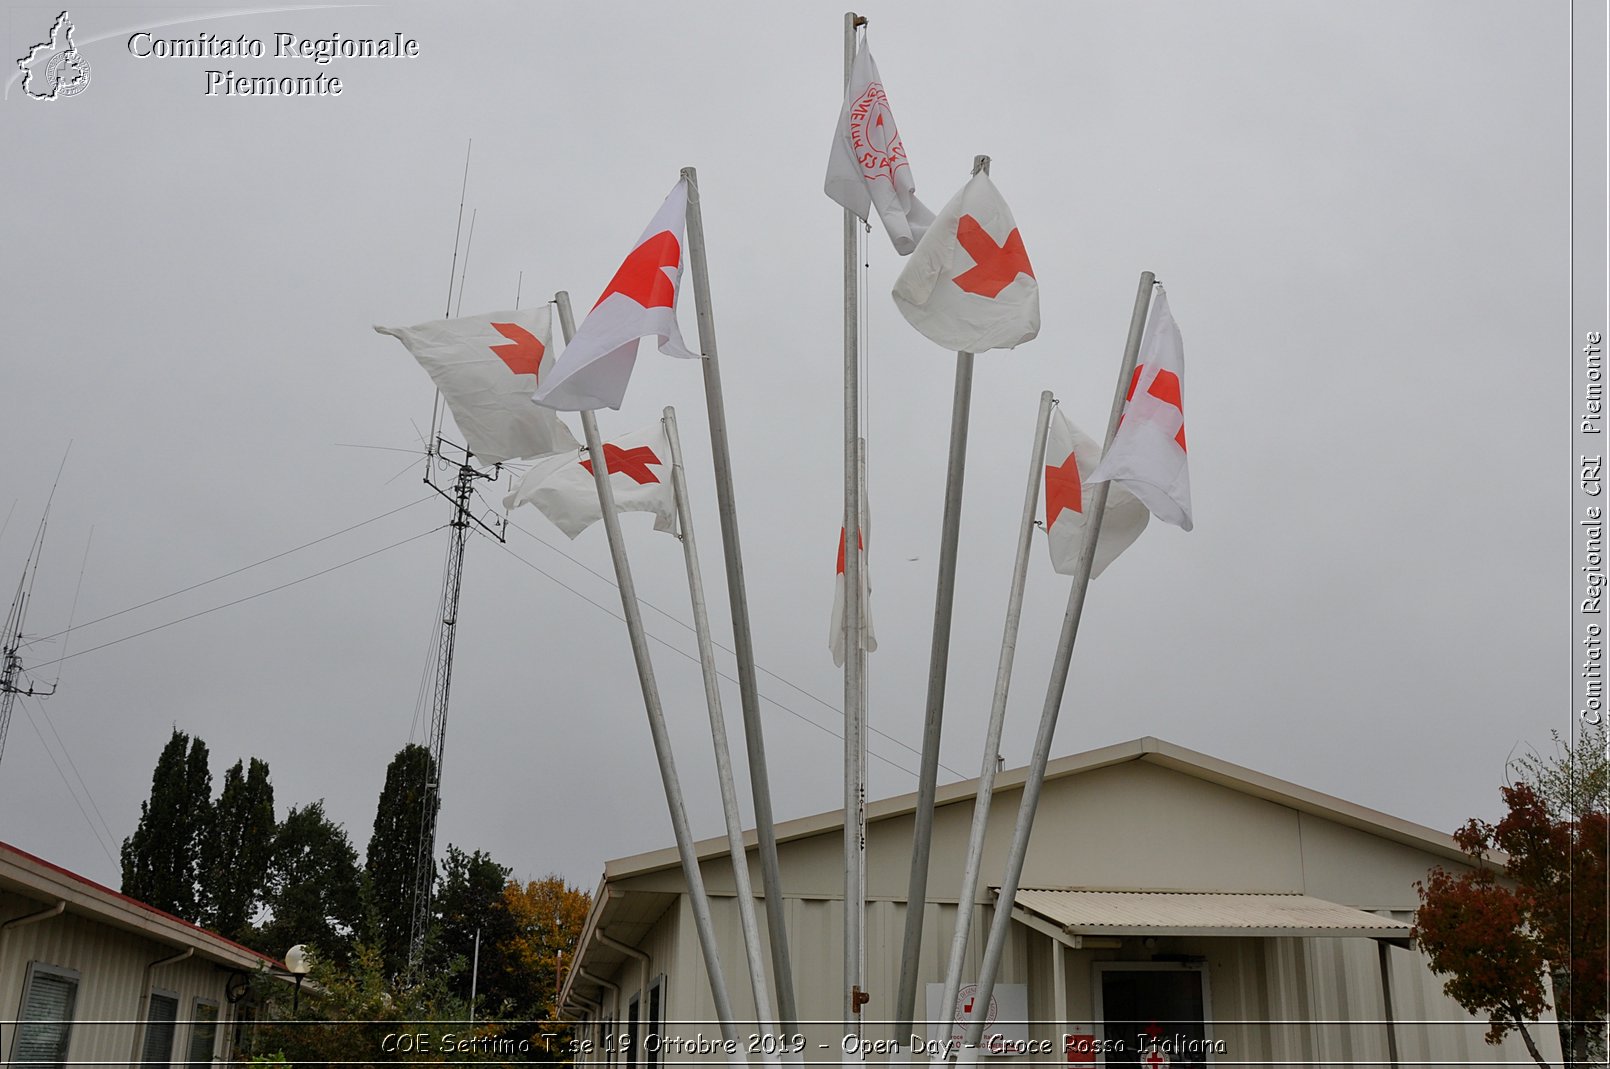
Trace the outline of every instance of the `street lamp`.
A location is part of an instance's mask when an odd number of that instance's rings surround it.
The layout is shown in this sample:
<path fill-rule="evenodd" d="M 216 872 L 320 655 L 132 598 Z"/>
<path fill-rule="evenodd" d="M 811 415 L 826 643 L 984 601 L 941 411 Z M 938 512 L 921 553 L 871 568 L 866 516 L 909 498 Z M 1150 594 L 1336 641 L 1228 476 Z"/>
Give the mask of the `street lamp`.
<path fill-rule="evenodd" d="M 310 953 L 304 944 L 298 944 L 288 949 L 284 960 L 288 972 L 296 978 L 296 988 L 293 997 L 293 1015 L 299 1011 L 299 995 L 302 982 L 311 969 Z"/>

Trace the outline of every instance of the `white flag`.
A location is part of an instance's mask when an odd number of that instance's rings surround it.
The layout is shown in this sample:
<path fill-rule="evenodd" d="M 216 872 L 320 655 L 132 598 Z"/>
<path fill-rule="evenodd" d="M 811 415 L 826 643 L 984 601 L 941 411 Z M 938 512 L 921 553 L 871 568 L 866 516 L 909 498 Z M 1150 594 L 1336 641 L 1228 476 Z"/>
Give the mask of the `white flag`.
<path fill-rule="evenodd" d="M 977 353 L 996 348 L 1012 348 L 1037 336 L 1040 325 L 1038 284 L 1012 213 L 987 174 L 981 170 L 953 197 L 929 227 L 893 287 L 893 298 L 902 315 L 921 333 L 947 350 Z"/>
<path fill-rule="evenodd" d="M 860 507 L 861 533 L 857 540 L 859 552 L 858 558 L 861 593 L 861 648 L 868 653 L 878 649 L 870 611 L 870 583 L 867 562 L 867 545 L 870 539 L 870 515 L 865 495 L 864 468 Z M 845 660 L 846 640 L 846 541 L 844 529 L 841 525 L 836 569 L 833 610 L 830 625 L 829 646 L 835 666 L 842 666 Z"/>
<path fill-rule="evenodd" d="M 1052 563 L 1056 573 L 1072 575 L 1086 540 L 1087 520 L 1085 505 L 1087 485 L 1081 473 L 1096 469 L 1101 449 L 1095 441 L 1071 424 L 1057 407 L 1052 413 L 1044 456 L 1045 523 Z M 1092 579 L 1098 575 L 1139 537 L 1150 519 L 1146 507 L 1119 484 L 1110 487 L 1099 539 L 1091 570 Z"/>
<path fill-rule="evenodd" d="M 552 371 L 555 361 L 551 345 L 551 309 L 544 305 L 530 309 L 494 313 L 426 323 L 404 328 L 375 326 L 375 331 L 398 338 L 431 376 L 464 436 L 468 449 L 480 462 L 490 465 L 513 459 L 537 457 L 577 447 L 577 440 L 552 410 L 534 404 L 530 395 Z"/>
<path fill-rule="evenodd" d="M 865 221 L 870 209 L 875 208 L 898 254 L 910 255 L 934 216 L 916 197 L 910 167 L 878 70 L 864 38 L 854 58 L 839 121 L 834 135 L 824 187 L 827 196 Z"/>
<path fill-rule="evenodd" d="M 1183 410 L 1183 343 L 1178 327 L 1170 312 L 1164 291 L 1158 286 L 1143 333 L 1137 367 L 1129 385 L 1123 417 L 1112 445 L 1086 483 L 1111 480 L 1126 487 L 1159 519 L 1188 531 L 1193 527 Z"/>
<path fill-rule="evenodd" d="M 638 351 L 639 338 L 657 335 L 661 353 L 695 360 L 700 357 L 685 346 L 675 315 L 683 262 L 682 252 L 687 204 L 687 184 L 679 179 L 560 357 L 552 373 L 539 383 L 533 400 L 551 408 L 573 411 L 620 407 Z"/>
<path fill-rule="evenodd" d="M 670 451 L 663 422 L 604 444 L 603 452 L 617 511 L 646 511 L 655 514 L 654 530 L 676 533 L 676 506 L 670 471 Z M 547 460 L 533 467 L 504 501 L 505 510 L 527 502 L 534 505 L 571 540 L 603 517 L 590 459 L 583 450 Z"/>

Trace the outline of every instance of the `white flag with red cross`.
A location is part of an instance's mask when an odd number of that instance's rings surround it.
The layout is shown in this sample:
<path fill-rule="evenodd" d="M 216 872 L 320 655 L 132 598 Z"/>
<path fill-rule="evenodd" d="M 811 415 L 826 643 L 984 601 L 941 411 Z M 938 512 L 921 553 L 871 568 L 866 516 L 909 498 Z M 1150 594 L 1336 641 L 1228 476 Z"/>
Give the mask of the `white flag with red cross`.
<path fill-rule="evenodd" d="M 1128 488 L 1158 519 L 1190 531 L 1193 525 L 1183 408 L 1183 344 L 1180 331 L 1170 312 L 1164 291 L 1158 286 L 1141 340 L 1137 366 L 1130 382 L 1121 421 L 1111 446 L 1086 484 L 1109 480 Z"/>
<path fill-rule="evenodd" d="M 657 336 L 661 353 L 694 360 L 700 357 L 685 346 L 677 321 L 676 307 L 683 264 L 683 249 L 688 193 L 686 181 L 679 179 L 561 355 L 552 373 L 539 383 L 533 400 L 550 408 L 572 411 L 620 408 L 642 337 Z"/>
<path fill-rule="evenodd" d="M 1044 456 L 1045 527 L 1054 571 L 1067 575 L 1075 574 L 1077 562 L 1085 543 L 1089 524 L 1086 508 L 1089 488 L 1082 473 L 1096 470 L 1100 457 L 1100 445 L 1069 422 L 1058 407 L 1052 413 Z M 1110 487 L 1091 573 L 1092 578 L 1098 576 L 1115 558 L 1137 540 L 1149 521 L 1149 512 L 1143 504 L 1120 485 Z"/>
<path fill-rule="evenodd" d="M 847 645 L 846 610 L 847 593 L 846 570 L 846 539 L 842 525 L 837 556 L 833 606 L 828 644 L 836 667 L 844 665 Z M 859 573 L 861 592 L 861 648 L 868 653 L 878 649 L 870 611 L 870 584 L 867 562 L 867 544 L 870 538 L 870 517 L 863 484 L 860 506 L 861 529 L 857 539 Z"/>
<path fill-rule="evenodd" d="M 834 136 L 824 186 L 827 196 L 865 221 L 874 207 L 898 254 L 910 255 L 935 216 L 916 196 L 909 162 L 878 69 L 863 38 L 853 61 L 839 120 Z"/>
<path fill-rule="evenodd" d="M 536 405 L 530 397 L 556 363 L 551 345 L 551 309 L 545 305 L 530 309 L 501 312 L 424 323 L 410 327 L 373 327 L 377 332 L 398 338 L 429 374 L 442 395 L 472 454 L 484 464 L 541 456 L 577 447 L 576 438 L 552 410 Z"/>
<path fill-rule="evenodd" d="M 671 475 L 669 445 L 662 421 L 648 428 L 618 438 L 602 446 L 617 511 L 647 511 L 655 515 L 654 530 L 675 534 L 677 511 Z M 508 511 L 521 504 L 533 504 L 571 540 L 603 517 L 590 458 L 585 450 L 550 459 L 533 467 L 503 502 Z"/>
<path fill-rule="evenodd" d="M 1040 325 L 1038 285 L 1013 215 L 986 172 L 978 171 L 947 204 L 927 230 L 893 287 L 893 298 L 902 315 L 922 334 L 946 349 L 976 353 L 997 348 L 1012 348 L 1037 336 Z"/>

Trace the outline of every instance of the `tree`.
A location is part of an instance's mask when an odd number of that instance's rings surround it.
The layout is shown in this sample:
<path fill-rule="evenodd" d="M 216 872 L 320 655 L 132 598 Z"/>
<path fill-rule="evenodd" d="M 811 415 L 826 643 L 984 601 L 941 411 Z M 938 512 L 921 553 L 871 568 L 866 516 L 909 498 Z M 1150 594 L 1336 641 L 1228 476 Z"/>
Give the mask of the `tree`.
<path fill-rule="evenodd" d="M 368 847 L 365 868 L 365 893 L 370 940 L 376 946 L 387 969 L 395 975 L 408 966 L 417 867 L 427 785 L 436 780 L 435 764 L 426 747 L 411 743 L 398 752 L 388 766 Z M 434 862 L 432 858 L 430 878 L 434 883 Z"/>
<path fill-rule="evenodd" d="M 557 994 L 565 965 L 572 961 L 591 903 L 589 893 L 569 886 L 558 875 L 550 875 L 541 880 L 526 882 L 510 881 L 503 890 L 502 909 L 507 912 L 512 933 L 497 945 L 493 962 L 483 964 L 483 974 L 505 994 L 505 1015 L 552 1022 L 558 1018 Z"/>
<path fill-rule="evenodd" d="M 1508 812 L 1496 825 L 1473 818 L 1453 836 L 1474 867 L 1457 875 L 1438 867 L 1417 887 L 1421 902 L 1412 934 L 1435 972 L 1448 976 L 1443 990 L 1470 1012 L 1489 1017 L 1488 1043 L 1497 1043 L 1511 1030 L 1518 1031 L 1535 1062 L 1546 1065 L 1524 1021 L 1538 1018 L 1549 1004 L 1543 979 L 1550 978 L 1567 1064 L 1587 1064 L 1602 1047 L 1607 987 L 1607 894 L 1610 884 L 1606 853 L 1610 827 L 1602 804 L 1561 808 L 1558 798 L 1553 804 L 1530 782 L 1516 782 L 1500 790 Z M 1571 783 L 1577 774 L 1566 769 L 1563 779 L 1544 780 L 1545 784 Z M 1508 856 L 1499 871 L 1491 855 L 1500 851 Z"/>
<path fill-rule="evenodd" d="M 228 771 L 214 811 L 214 819 L 202 853 L 201 904 L 204 923 L 229 938 L 243 940 L 251 934 L 251 922 L 264 898 L 277 829 L 272 788 L 267 763 L 253 757 L 248 773 L 239 760 Z"/>
<path fill-rule="evenodd" d="M 470 977 L 476 933 L 480 933 L 483 960 L 490 960 L 495 947 L 515 934 L 508 912 L 502 907 L 504 888 L 509 881 L 510 871 L 481 850 L 468 854 L 449 844 L 439 891 L 435 897 L 435 925 L 430 937 L 427 957 L 432 973 L 462 975 L 459 994 L 467 1000 L 472 986 Z M 477 1001 L 497 1010 L 502 1001 L 502 993 L 494 986 L 479 985 Z M 462 970 L 454 967 L 461 959 L 464 963 Z"/>
<path fill-rule="evenodd" d="M 122 893 L 195 923 L 200 920 L 198 889 L 203 845 L 208 835 L 212 816 L 211 779 L 207 747 L 199 737 L 193 739 L 176 728 L 154 767 L 150 799 L 142 803 L 138 826 L 121 847 Z"/>
<path fill-rule="evenodd" d="M 278 954 L 297 943 L 311 946 L 323 961 L 340 966 L 351 958 L 351 944 L 361 918 L 361 884 L 356 854 L 343 827 L 327 819 L 322 800 L 289 811 L 275 838 L 266 900 L 272 916 L 258 940 Z"/>

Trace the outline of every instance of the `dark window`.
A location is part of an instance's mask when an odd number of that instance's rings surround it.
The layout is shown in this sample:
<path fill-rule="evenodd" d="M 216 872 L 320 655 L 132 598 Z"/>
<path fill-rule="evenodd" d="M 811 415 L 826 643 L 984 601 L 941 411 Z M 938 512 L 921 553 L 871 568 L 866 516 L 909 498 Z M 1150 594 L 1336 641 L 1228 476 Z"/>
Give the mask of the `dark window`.
<path fill-rule="evenodd" d="M 648 996 L 648 1004 L 644 1027 L 645 1043 L 648 1048 L 646 1062 L 647 1069 L 655 1069 L 660 1063 L 660 1047 L 663 1040 L 663 1003 L 662 996 L 665 978 L 662 973 L 650 986 Z"/>
<path fill-rule="evenodd" d="M 148 1065 L 169 1066 L 171 1061 L 177 1014 L 178 998 L 176 993 L 161 993 L 153 991 L 150 995 L 142 1052 L 142 1064 Z"/>
<path fill-rule="evenodd" d="M 192 1069 L 213 1065 L 213 1053 L 216 1039 L 219 1008 L 217 1003 L 199 999 L 194 1002 L 193 1017 L 188 1046 L 188 1062 Z"/>
<path fill-rule="evenodd" d="M 68 1051 L 79 977 L 76 971 L 32 962 L 28 969 L 11 1057 L 13 1064 L 31 1063 L 36 1066 L 65 1066 Z"/>
<path fill-rule="evenodd" d="M 641 1049 L 638 1041 L 639 1029 L 639 1014 L 640 1002 L 639 997 L 634 995 L 629 1004 L 626 1037 L 626 1056 L 622 1061 L 636 1069 L 640 1067 Z"/>

